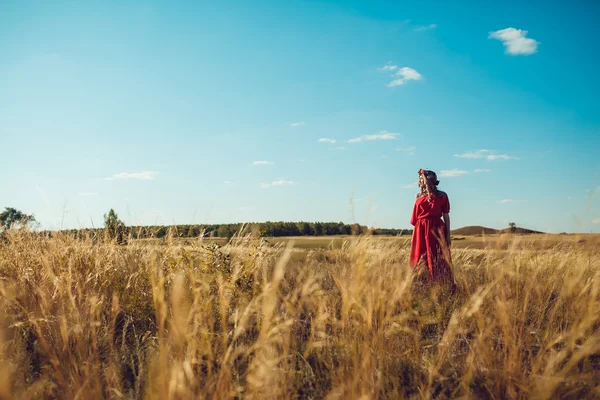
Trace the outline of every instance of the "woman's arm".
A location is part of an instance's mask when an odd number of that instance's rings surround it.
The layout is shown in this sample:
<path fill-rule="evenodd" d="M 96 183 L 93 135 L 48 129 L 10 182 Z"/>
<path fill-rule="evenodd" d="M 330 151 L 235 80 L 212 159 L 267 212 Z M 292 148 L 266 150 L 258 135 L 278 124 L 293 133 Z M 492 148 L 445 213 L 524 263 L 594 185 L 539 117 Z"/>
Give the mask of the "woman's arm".
<path fill-rule="evenodd" d="M 420 197 L 420 193 L 417 193 L 415 197 L 415 203 L 413 207 L 413 211 L 411 216 L 410 223 L 413 226 L 415 226 L 417 218 L 417 214 L 416 216 L 417 211 L 416 202 L 419 198 Z"/>
<path fill-rule="evenodd" d="M 449 213 L 444 213 L 443 216 L 442 215 L 446 228 L 446 241 L 449 247 L 451 245 L 450 226 L 450 220 Z"/>

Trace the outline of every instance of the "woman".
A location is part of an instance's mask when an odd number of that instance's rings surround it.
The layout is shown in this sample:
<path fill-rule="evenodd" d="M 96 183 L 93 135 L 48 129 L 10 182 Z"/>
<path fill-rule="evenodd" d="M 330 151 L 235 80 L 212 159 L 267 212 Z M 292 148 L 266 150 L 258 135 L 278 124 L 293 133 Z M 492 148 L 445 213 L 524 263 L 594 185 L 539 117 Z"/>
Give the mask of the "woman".
<path fill-rule="evenodd" d="M 451 265 L 450 246 L 450 221 L 449 216 L 450 206 L 447 194 L 437 189 L 438 182 L 436 174 L 432 171 L 422 169 L 418 171 L 420 192 L 416 196 L 415 203 L 410 223 L 414 226 L 411 246 L 410 261 L 413 269 L 428 268 L 429 281 L 448 283 L 454 288 L 454 279 Z"/>

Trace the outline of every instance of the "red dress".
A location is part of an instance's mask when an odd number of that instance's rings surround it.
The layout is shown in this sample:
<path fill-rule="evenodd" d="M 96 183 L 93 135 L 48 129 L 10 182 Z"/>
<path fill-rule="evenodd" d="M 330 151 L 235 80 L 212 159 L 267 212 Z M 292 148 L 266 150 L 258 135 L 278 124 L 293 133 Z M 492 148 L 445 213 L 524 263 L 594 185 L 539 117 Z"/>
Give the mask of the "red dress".
<path fill-rule="evenodd" d="M 450 212 L 450 206 L 447 194 L 443 192 L 438 192 L 438 195 L 433 195 L 430 201 L 427 195 L 416 199 L 410 223 L 414 226 L 411 245 L 410 260 L 411 266 L 414 268 L 420 265 L 427 266 L 429 273 L 430 281 L 445 281 L 453 284 L 454 280 L 452 270 L 450 252 L 446 242 L 446 224 L 441 220 L 442 215 Z"/>

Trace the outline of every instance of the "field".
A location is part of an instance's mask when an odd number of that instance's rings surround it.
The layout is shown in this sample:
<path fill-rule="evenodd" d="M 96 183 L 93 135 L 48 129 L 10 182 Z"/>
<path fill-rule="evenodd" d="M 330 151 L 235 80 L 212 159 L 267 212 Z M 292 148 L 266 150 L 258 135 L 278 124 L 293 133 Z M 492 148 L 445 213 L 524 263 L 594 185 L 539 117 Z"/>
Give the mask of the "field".
<path fill-rule="evenodd" d="M 508 249 L 513 247 L 523 249 L 553 250 L 558 245 L 570 245 L 589 250 L 600 249 L 600 235 L 589 234 L 585 235 L 569 234 L 540 234 L 526 235 L 495 234 L 491 235 L 452 235 L 453 248 L 460 249 Z M 300 236 L 298 237 L 283 237 L 265 238 L 266 245 L 284 245 L 292 241 L 294 249 L 302 249 L 311 250 L 332 248 L 337 249 L 341 248 L 347 240 L 352 240 L 353 236 Z M 375 240 L 397 246 L 410 246 L 411 236 L 406 235 L 393 237 L 387 236 L 380 236 L 374 237 Z M 157 245 L 167 245 L 174 242 L 166 238 L 161 239 L 141 239 L 140 242 Z M 207 244 L 214 243 L 224 247 L 230 240 L 226 238 L 205 238 L 203 242 Z M 189 246 L 197 241 L 193 239 L 176 239 L 175 241 L 178 245 Z M 245 242 L 253 245 L 259 245 L 259 239 Z"/>
<path fill-rule="evenodd" d="M 22 232 L 11 232 L 0 246 L 0 356 L 0 398 L 128 398 L 143 399 L 226 398 L 327 398 L 331 399 L 378 398 L 599 398 L 600 386 L 600 239 L 592 235 L 502 235 L 453 237 L 453 261 L 458 290 L 455 295 L 415 280 L 408 267 L 409 237 L 268 238 L 264 241 L 241 237 L 212 240 L 165 239 L 132 241 L 126 246 L 58 235 L 50 239 Z"/>

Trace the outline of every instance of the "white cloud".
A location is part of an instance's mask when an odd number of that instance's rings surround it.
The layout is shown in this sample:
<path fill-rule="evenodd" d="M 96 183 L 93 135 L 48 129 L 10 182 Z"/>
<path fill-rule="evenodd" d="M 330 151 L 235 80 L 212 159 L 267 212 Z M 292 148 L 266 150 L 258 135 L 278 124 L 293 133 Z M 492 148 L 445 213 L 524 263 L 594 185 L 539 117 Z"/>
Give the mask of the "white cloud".
<path fill-rule="evenodd" d="M 413 183 L 402 186 L 403 189 L 410 189 L 417 188 L 418 186 L 418 182 L 413 182 Z"/>
<path fill-rule="evenodd" d="M 536 53 L 539 42 L 533 39 L 526 37 L 528 32 L 528 31 L 523 30 L 510 27 L 505 29 L 499 30 L 494 32 L 490 32 L 488 38 L 502 41 L 506 49 L 506 53 L 512 55 L 530 55 Z"/>
<path fill-rule="evenodd" d="M 416 31 L 423 31 L 432 30 L 436 28 L 437 26 L 437 24 L 429 24 L 431 25 L 421 26 L 417 27 L 412 30 Z"/>
<path fill-rule="evenodd" d="M 495 155 L 497 154 L 492 154 L 487 156 L 487 159 L 491 161 L 498 160 L 516 160 L 519 158 L 512 156 L 510 156 L 505 154 L 501 154 Z"/>
<path fill-rule="evenodd" d="M 468 152 L 461 154 L 454 154 L 455 157 L 473 159 L 479 159 L 484 157 L 487 155 L 484 153 L 488 153 L 491 151 L 486 149 L 482 149 L 474 152 Z"/>
<path fill-rule="evenodd" d="M 348 150 L 348 148 L 346 147 L 341 146 L 343 147 L 336 147 L 332 150 L 344 151 L 342 150 Z"/>
<path fill-rule="evenodd" d="M 335 139 L 327 138 L 320 138 L 319 137 L 318 142 L 323 143 L 332 143 L 332 144 L 336 143 L 336 141 Z"/>
<path fill-rule="evenodd" d="M 286 181 L 288 180 L 280 179 L 282 180 L 275 181 L 269 184 L 261 183 L 260 186 L 262 188 L 267 188 L 271 187 L 284 186 L 292 185 L 296 184 L 292 181 Z"/>
<path fill-rule="evenodd" d="M 141 172 L 135 172 L 131 173 L 125 172 L 115 174 L 110 177 L 105 178 L 105 180 L 153 180 L 159 172 L 147 171 L 143 171 Z"/>
<path fill-rule="evenodd" d="M 294 183 L 293 181 L 289 181 L 285 180 L 281 179 L 283 180 L 273 181 L 271 185 L 274 186 L 282 186 L 293 185 Z"/>
<path fill-rule="evenodd" d="M 391 133 L 385 130 L 382 130 L 376 134 L 366 135 L 361 136 L 356 138 L 350 139 L 346 142 L 351 143 L 357 143 L 365 141 L 384 140 L 394 140 L 400 134 L 395 133 Z"/>
<path fill-rule="evenodd" d="M 411 80 L 422 80 L 422 75 L 415 70 L 411 68 L 407 67 L 403 67 L 398 70 L 395 75 L 396 76 L 401 77 L 395 79 L 388 83 L 387 87 L 394 87 L 402 85 Z"/>
<path fill-rule="evenodd" d="M 227 180 L 223 182 L 223 184 L 228 185 L 230 185 L 234 183 L 234 182 Z"/>
<path fill-rule="evenodd" d="M 378 71 L 383 72 L 390 72 L 396 70 L 398 67 L 395 65 L 385 65 L 384 67 L 378 68 Z"/>
<path fill-rule="evenodd" d="M 440 175 L 440 177 L 457 177 L 465 175 L 469 173 L 469 172 L 464 170 L 460 170 L 455 168 L 456 169 L 448 170 L 441 170 Z"/>
<path fill-rule="evenodd" d="M 520 203 L 520 201 L 519 200 L 509 199 L 502 199 L 504 200 L 499 200 L 498 203 L 503 204 L 516 203 Z"/>
<path fill-rule="evenodd" d="M 98 196 L 98 193 L 96 192 L 79 192 L 78 195 L 81 196 L 87 197 Z"/>
<path fill-rule="evenodd" d="M 405 153 L 409 155 L 414 155 L 415 153 L 416 147 L 414 146 L 409 146 L 411 147 L 401 148 L 399 147 L 394 150 Z"/>
<path fill-rule="evenodd" d="M 305 125 L 305 123 L 303 122 L 293 122 L 295 123 L 291 123 L 290 126 L 293 127 L 297 127 Z"/>
<path fill-rule="evenodd" d="M 491 172 L 491 170 L 489 169 L 475 169 L 474 172 L 476 173 Z"/>
<path fill-rule="evenodd" d="M 261 165 L 272 165 L 273 163 L 273 162 L 262 160 L 260 161 L 254 161 L 252 164 L 256 166 Z"/>
<path fill-rule="evenodd" d="M 487 149 L 482 149 L 472 152 L 466 152 L 462 154 L 454 154 L 454 156 L 459 158 L 476 159 L 481 159 L 485 158 L 489 161 L 502 160 L 517 160 L 519 158 L 505 154 L 496 154 L 492 151 Z"/>
<path fill-rule="evenodd" d="M 592 224 L 600 224 L 600 218 L 595 218 L 591 220 Z"/>

